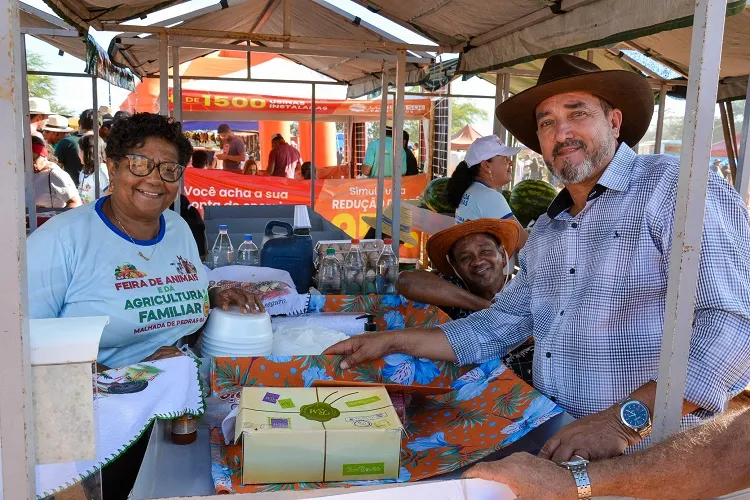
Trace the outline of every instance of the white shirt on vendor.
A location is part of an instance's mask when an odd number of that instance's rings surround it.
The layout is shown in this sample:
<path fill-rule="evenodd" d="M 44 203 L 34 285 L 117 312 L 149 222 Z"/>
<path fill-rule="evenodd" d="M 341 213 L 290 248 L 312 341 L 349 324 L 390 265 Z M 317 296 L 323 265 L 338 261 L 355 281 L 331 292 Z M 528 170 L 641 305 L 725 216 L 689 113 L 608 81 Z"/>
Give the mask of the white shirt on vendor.
<path fill-rule="evenodd" d="M 79 174 L 79 193 L 82 203 L 86 204 L 96 200 L 95 181 L 95 174 L 93 173 L 86 175 L 82 170 Z M 100 164 L 99 177 L 100 195 L 104 193 L 109 186 L 109 177 L 107 167 L 105 163 Z"/>
<path fill-rule="evenodd" d="M 120 367 L 139 362 L 161 347 L 170 345 L 201 327 L 209 313 L 206 270 L 201 262 L 191 230 L 177 213 L 166 209 L 160 220 L 160 229 L 156 239 L 134 242 L 108 220 L 101 209 L 105 198 L 56 216 L 35 231 L 27 240 L 30 317 L 35 318 L 109 316 L 110 320 L 101 338 L 98 361 L 108 367 Z"/>

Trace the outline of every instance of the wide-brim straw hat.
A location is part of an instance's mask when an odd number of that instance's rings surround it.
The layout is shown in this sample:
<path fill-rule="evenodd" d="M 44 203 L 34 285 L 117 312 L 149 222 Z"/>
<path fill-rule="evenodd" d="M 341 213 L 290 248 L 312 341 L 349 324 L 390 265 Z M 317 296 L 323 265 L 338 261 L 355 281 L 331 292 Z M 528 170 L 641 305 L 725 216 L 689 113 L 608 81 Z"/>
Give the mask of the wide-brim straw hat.
<path fill-rule="evenodd" d="M 522 229 L 518 223 L 511 219 L 497 219 L 483 218 L 464 222 L 436 233 L 428 239 L 426 246 L 427 253 L 432 264 L 439 272 L 447 276 L 456 276 L 455 271 L 448 259 L 452 247 L 463 237 L 474 234 L 488 234 L 494 237 L 504 248 L 508 255 L 512 255 L 516 251 Z"/>
<path fill-rule="evenodd" d="M 412 216 L 410 210 L 406 207 L 402 206 L 400 209 L 400 231 L 399 240 L 404 243 L 415 246 L 419 245 L 417 241 L 411 234 Z M 395 237 L 393 233 L 393 208 L 390 203 L 383 211 L 383 232 Z M 363 216 L 362 218 L 370 227 L 376 228 L 376 217 L 368 216 Z"/>
<path fill-rule="evenodd" d="M 578 91 L 593 94 L 606 100 L 613 106 L 622 111 L 623 117 L 619 139 L 632 147 L 636 145 L 647 131 L 653 115 L 654 105 L 654 93 L 647 79 L 637 73 L 623 70 L 603 70 L 593 63 L 581 58 L 569 55 L 553 55 L 545 61 L 536 85 L 510 98 L 499 105 L 496 110 L 497 118 L 510 133 L 523 144 L 541 155 L 541 149 L 537 134 L 537 120 L 535 116 L 535 110 L 542 101 L 559 94 Z"/>

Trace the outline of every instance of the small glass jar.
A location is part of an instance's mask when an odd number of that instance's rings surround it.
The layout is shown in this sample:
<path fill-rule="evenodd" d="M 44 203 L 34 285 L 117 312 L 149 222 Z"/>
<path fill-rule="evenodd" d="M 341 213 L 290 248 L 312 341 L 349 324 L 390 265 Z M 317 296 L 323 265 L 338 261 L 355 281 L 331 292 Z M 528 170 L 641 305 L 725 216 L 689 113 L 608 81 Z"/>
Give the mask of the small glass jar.
<path fill-rule="evenodd" d="M 171 437 L 174 444 L 184 445 L 193 443 L 197 438 L 197 417 L 187 414 L 172 420 L 172 426 Z"/>

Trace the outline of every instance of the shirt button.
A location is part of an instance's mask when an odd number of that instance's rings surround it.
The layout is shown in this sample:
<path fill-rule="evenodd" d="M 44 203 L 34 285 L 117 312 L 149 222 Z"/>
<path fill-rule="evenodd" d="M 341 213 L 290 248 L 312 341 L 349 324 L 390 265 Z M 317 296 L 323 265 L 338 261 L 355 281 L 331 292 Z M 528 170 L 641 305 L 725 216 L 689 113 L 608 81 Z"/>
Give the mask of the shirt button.
<path fill-rule="evenodd" d="M 578 223 L 574 222 L 571 225 L 571 227 L 575 229 L 576 228 L 578 228 Z"/>
<path fill-rule="evenodd" d="M 551 395 L 549 399 L 553 402 L 556 402 L 556 398 L 552 396 Z"/>
<path fill-rule="evenodd" d="M 571 268 L 569 272 L 571 273 L 569 274 L 575 274 L 575 272 L 576 272 L 574 268 Z"/>
<path fill-rule="evenodd" d="M 551 358 L 552 354 L 551 352 L 546 352 L 546 356 L 547 358 Z"/>
<path fill-rule="evenodd" d="M 561 313 L 560 314 L 561 316 L 564 315 L 564 310 L 559 312 Z"/>

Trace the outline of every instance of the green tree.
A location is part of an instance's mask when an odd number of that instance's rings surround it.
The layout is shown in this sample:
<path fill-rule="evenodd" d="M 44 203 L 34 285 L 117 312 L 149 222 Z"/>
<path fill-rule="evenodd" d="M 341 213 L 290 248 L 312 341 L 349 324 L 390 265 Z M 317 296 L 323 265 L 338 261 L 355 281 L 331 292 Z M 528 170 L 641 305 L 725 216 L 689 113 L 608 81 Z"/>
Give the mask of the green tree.
<path fill-rule="evenodd" d="M 56 101 L 56 85 L 52 77 L 44 75 L 28 75 L 28 84 L 29 96 L 43 98 L 49 101 L 51 109 L 54 113 L 69 116 L 73 114 L 71 110 Z M 43 71 L 45 68 L 45 62 L 42 56 L 36 53 L 27 51 L 27 67 L 29 71 Z"/>
<path fill-rule="evenodd" d="M 488 113 L 484 110 L 476 106 L 475 102 L 470 99 L 453 99 L 451 105 L 452 116 L 451 121 L 451 135 L 458 133 L 464 126 L 472 124 L 476 122 L 486 120 L 488 117 Z"/>

